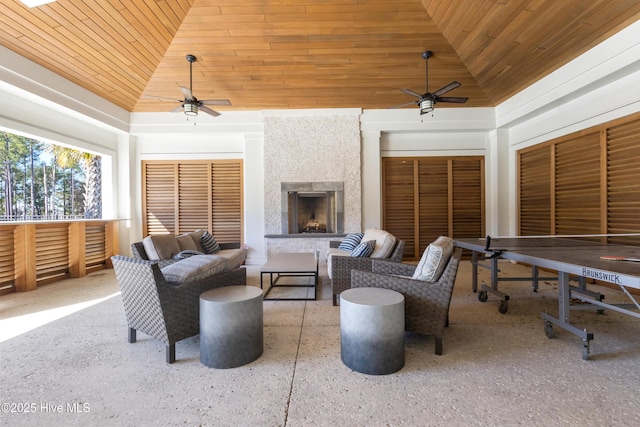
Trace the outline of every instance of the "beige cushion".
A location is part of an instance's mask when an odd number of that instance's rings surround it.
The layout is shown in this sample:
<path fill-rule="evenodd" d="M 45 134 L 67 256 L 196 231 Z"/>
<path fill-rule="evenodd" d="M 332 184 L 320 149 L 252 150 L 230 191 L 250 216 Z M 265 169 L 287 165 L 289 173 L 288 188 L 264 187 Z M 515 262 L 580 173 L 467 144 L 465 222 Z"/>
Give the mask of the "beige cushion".
<path fill-rule="evenodd" d="M 237 248 L 233 249 L 226 249 L 218 251 L 215 255 L 210 255 L 220 257 L 226 260 L 227 270 L 232 270 L 237 267 L 241 266 L 245 260 L 247 251 L 243 248 Z"/>
<path fill-rule="evenodd" d="M 439 279 L 447 264 L 453 252 L 453 241 L 450 237 L 444 236 L 440 236 L 426 248 L 416 269 L 413 276 L 413 279 L 431 282 L 435 282 Z"/>
<path fill-rule="evenodd" d="M 344 250 L 342 250 L 338 248 L 328 248 L 326 252 L 327 258 L 327 269 L 329 278 L 332 279 L 332 258 L 335 256 L 348 256 L 350 255 L 350 251 Z"/>
<path fill-rule="evenodd" d="M 167 266 L 161 269 L 162 273 L 167 281 L 181 284 L 189 282 L 198 281 L 222 272 L 227 270 L 226 258 L 213 255 L 195 255 Z"/>
<path fill-rule="evenodd" d="M 176 236 L 176 239 L 181 250 L 181 251 L 190 250 L 202 252 L 198 247 L 192 237 L 191 233 L 186 233 L 188 234 L 184 234 Z"/>
<path fill-rule="evenodd" d="M 201 242 L 201 236 L 204 234 L 205 230 L 200 229 L 193 232 L 189 233 L 188 233 L 192 238 L 196 246 L 198 251 L 205 253 L 206 252 Z"/>
<path fill-rule="evenodd" d="M 375 228 L 370 228 L 365 231 L 361 241 L 364 242 L 372 240 L 376 241 L 375 247 L 370 257 L 373 258 L 388 258 L 392 253 L 396 243 L 396 237 L 387 231 Z"/>
<path fill-rule="evenodd" d="M 171 259 L 173 256 L 181 251 L 180 247 L 176 239 L 175 235 L 171 234 L 169 235 L 154 235 L 145 237 L 142 241 L 142 243 L 149 260 L 162 260 Z"/>

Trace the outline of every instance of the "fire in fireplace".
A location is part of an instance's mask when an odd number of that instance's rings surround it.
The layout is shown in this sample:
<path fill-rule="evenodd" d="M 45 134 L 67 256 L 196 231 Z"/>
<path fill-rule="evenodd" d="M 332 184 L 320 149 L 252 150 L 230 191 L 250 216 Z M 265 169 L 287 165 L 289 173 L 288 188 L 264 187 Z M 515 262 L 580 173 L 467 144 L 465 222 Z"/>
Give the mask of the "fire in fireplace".
<path fill-rule="evenodd" d="M 282 204 L 283 234 L 314 233 L 341 233 L 344 214 L 343 203 L 343 184 L 330 182 L 308 182 L 304 183 L 282 183 Z"/>
<path fill-rule="evenodd" d="M 298 192 L 292 191 L 288 193 L 289 203 L 289 234 L 296 233 L 318 233 L 335 232 L 333 225 L 335 221 L 333 213 L 336 210 L 331 207 L 335 205 L 335 192 L 330 191 L 324 192 Z"/>

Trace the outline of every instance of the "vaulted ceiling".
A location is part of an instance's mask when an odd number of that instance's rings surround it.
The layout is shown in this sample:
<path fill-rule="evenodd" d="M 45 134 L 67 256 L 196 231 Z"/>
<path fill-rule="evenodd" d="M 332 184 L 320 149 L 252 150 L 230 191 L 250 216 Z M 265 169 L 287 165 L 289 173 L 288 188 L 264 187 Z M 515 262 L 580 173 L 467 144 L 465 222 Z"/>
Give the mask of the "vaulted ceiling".
<path fill-rule="evenodd" d="M 255 0 L 61 0 L 31 9 L 16 0 L 0 1 L 0 44 L 129 111 L 165 112 L 181 104 L 146 97 L 155 96 L 183 99 L 178 85 L 189 86 L 189 65 L 184 56 L 191 53 L 198 59 L 193 65 L 193 93 L 200 99 L 229 99 L 233 106 L 215 107 L 217 111 L 270 109 L 345 108 L 382 109 L 416 100 L 399 89 L 408 88 L 419 93 L 425 92 L 425 63 L 421 53 L 428 49 L 435 53 L 429 61 L 429 91 L 433 91 L 456 79 L 463 85 L 446 95 L 470 97 L 465 107 L 495 106 L 640 18 L 640 1 L 633 0 Z"/>

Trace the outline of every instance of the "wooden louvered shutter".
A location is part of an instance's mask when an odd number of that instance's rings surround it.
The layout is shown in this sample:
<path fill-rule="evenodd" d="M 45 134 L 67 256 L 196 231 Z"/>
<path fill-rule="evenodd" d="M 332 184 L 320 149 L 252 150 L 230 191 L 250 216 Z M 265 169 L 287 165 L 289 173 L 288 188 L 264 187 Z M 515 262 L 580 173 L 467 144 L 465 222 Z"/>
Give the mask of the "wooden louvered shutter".
<path fill-rule="evenodd" d="M 0 230 L 0 295 L 6 292 L 15 290 L 15 255 L 14 228 L 4 228 Z"/>
<path fill-rule="evenodd" d="M 176 230 L 177 170 L 177 163 L 143 162 L 143 229 L 145 235 L 166 234 L 175 234 Z"/>
<path fill-rule="evenodd" d="M 482 159 L 466 158 L 454 158 L 452 161 L 452 213 L 451 213 L 453 229 L 451 235 L 458 238 L 467 237 L 477 237 L 482 235 L 484 231 L 484 169 Z"/>
<path fill-rule="evenodd" d="M 87 223 L 85 226 L 85 259 L 86 267 L 94 267 L 100 265 L 104 265 L 106 259 L 108 258 L 107 253 L 107 240 L 106 223 L 96 223 L 98 224 Z"/>
<path fill-rule="evenodd" d="M 382 163 L 384 179 L 383 192 L 383 220 L 384 228 L 399 239 L 405 241 L 404 257 L 413 257 L 416 250 L 415 225 L 416 227 L 414 160 L 397 158 L 385 158 Z"/>
<path fill-rule="evenodd" d="M 69 241 L 68 226 L 65 222 L 61 224 L 38 224 L 36 228 L 36 276 L 38 281 L 67 276 L 69 272 Z"/>
<path fill-rule="evenodd" d="M 212 233 L 218 242 L 233 242 L 242 241 L 242 236 L 243 224 L 242 217 L 243 205 L 242 190 L 243 186 L 242 181 L 242 162 L 235 160 L 230 161 L 216 161 L 211 164 L 211 201 L 212 223 Z"/>
<path fill-rule="evenodd" d="M 203 229 L 211 231 L 219 243 L 234 242 L 241 242 L 243 238 L 243 173 L 241 160 L 213 160 L 209 161 L 178 161 L 174 162 L 160 161 L 143 161 L 143 235 L 166 234 L 178 234 Z"/>
<path fill-rule="evenodd" d="M 449 161 L 445 158 L 428 158 L 419 160 L 419 209 L 420 213 L 419 230 L 419 243 L 414 254 L 414 258 L 419 258 L 423 250 L 440 235 L 448 234 L 449 226 Z"/>
<path fill-rule="evenodd" d="M 189 163 L 178 163 L 178 217 L 176 234 L 194 231 L 200 229 L 209 230 L 209 198 L 208 194 L 210 178 L 209 173 L 209 163 Z"/>
<path fill-rule="evenodd" d="M 640 152 L 639 148 L 640 128 L 640 119 L 631 122 L 612 127 L 607 130 L 607 232 L 611 234 L 617 234 L 636 233 L 640 232 Z M 639 237 L 627 238 L 619 240 L 611 237 L 609 241 L 613 243 L 627 243 L 640 244 Z"/>
<path fill-rule="evenodd" d="M 581 234 L 601 234 L 600 175 L 600 142 L 599 131 L 581 136 L 555 144 L 555 225 L 554 234 L 566 235 Z"/>
<path fill-rule="evenodd" d="M 548 145 L 519 153 L 519 234 L 524 236 L 543 235 L 550 235 L 552 231 L 551 188 L 551 177 L 552 169 L 551 164 L 552 146 Z"/>
<path fill-rule="evenodd" d="M 383 228 L 406 242 L 404 258 L 408 260 L 417 260 L 429 244 L 442 234 L 454 237 L 480 237 L 484 232 L 484 160 L 480 157 L 421 157 L 417 158 L 384 158 L 382 163 L 383 169 Z"/>

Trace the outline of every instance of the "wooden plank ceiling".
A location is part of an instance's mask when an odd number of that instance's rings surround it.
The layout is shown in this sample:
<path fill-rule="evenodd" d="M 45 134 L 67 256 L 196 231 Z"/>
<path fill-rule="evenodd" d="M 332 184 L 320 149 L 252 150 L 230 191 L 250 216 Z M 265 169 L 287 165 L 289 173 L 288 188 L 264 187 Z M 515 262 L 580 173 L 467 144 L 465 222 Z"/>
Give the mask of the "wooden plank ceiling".
<path fill-rule="evenodd" d="M 431 92 L 457 79 L 463 85 L 446 95 L 470 97 L 465 107 L 495 106 L 640 18 L 640 1 L 628 0 L 298 0 L 61 0 L 31 9 L 16 0 L 0 2 L 0 44 L 129 111 L 168 111 L 179 104 L 145 97 L 149 95 L 183 99 L 177 84 L 189 87 L 189 65 L 184 56 L 191 53 L 198 58 L 193 65 L 193 93 L 200 99 L 229 99 L 233 106 L 215 107 L 218 111 L 241 110 L 319 108 L 351 108 L 382 109 L 416 100 L 399 91 L 404 88 L 425 93 L 425 62 L 420 54 L 427 49 L 435 53 L 429 61 L 429 88 Z M 437 108 L 460 105 L 439 103 Z"/>

